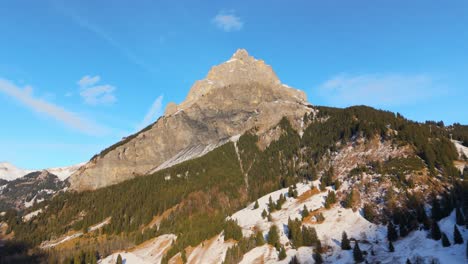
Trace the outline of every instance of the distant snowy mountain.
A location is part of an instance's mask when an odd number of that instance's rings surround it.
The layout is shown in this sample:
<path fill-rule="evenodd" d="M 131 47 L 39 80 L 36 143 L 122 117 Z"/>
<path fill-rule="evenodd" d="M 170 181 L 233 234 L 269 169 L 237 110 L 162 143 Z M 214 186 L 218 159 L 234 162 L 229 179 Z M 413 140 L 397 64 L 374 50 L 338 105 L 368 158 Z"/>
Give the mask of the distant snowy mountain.
<path fill-rule="evenodd" d="M 30 173 L 38 171 L 42 171 L 42 169 L 34 170 L 23 169 L 19 168 L 12 164 L 7 162 L 2 162 L 0 165 L 0 179 L 11 181 L 22 177 Z M 86 163 L 81 163 L 75 165 L 64 167 L 51 168 L 45 169 L 50 173 L 55 175 L 62 181 L 66 179 L 83 165 Z"/>
<path fill-rule="evenodd" d="M 0 163 L 0 179 L 5 179 L 3 180 L 11 181 L 24 176 L 29 173 L 33 172 L 33 170 L 27 170 L 18 168 L 12 164 L 7 162 L 4 162 Z"/>

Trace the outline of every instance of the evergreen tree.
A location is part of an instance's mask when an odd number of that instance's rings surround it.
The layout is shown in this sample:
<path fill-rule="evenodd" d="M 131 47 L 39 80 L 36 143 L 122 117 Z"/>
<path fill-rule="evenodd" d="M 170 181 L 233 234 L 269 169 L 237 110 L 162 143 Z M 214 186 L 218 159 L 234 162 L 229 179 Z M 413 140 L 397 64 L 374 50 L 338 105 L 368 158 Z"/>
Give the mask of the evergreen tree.
<path fill-rule="evenodd" d="M 408 258 L 406 262 L 406 264 L 412 264 L 409 258 Z"/>
<path fill-rule="evenodd" d="M 392 241 L 389 241 L 389 250 L 390 252 L 394 252 L 395 251 Z"/>
<path fill-rule="evenodd" d="M 464 225 L 464 218 L 462 213 L 460 207 L 457 207 L 456 210 L 456 224 L 460 226 Z"/>
<path fill-rule="evenodd" d="M 261 231 L 258 231 L 256 234 L 256 246 L 261 246 L 265 244 L 265 242 L 263 234 Z"/>
<path fill-rule="evenodd" d="M 448 247 L 452 244 L 449 242 L 449 240 L 445 233 L 442 233 L 442 243 L 443 247 Z"/>
<path fill-rule="evenodd" d="M 117 258 L 116 264 L 122 264 L 123 262 L 121 255 L 119 254 Z"/>
<path fill-rule="evenodd" d="M 288 219 L 288 237 L 292 243 L 294 247 L 298 248 L 304 245 L 304 241 L 303 237 L 304 237 L 303 233 L 301 230 L 301 221 L 297 219 L 294 220 Z"/>
<path fill-rule="evenodd" d="M 273 246 L 278 250 L 279 250 L 280 246 L 278 230 L 276 226 L 276 225 L 273 224 L 270 228 L 269 232 L 268 233 L 268 244 L 269 244 Z"/>
<path fill-rule="evenodd" d="M 181 257 L 182 263 L 185 263 L 183 264 L 187 263 L 187 259 L 185 250 L 183 249 L 181 252 Z"/>
<path fill-rule="evenodd" d="M 269 198 L 268 209 L 270 213 L 275 211 L 276 209 L 276 205 L 273 201 L 271 195 Z"/>
<path fill-rule="evenodd" d="M 300 264 L 300 263 L 297 258 L 296 256 L 293 256 L 289 262 L 288 264 Z"/>
<path fill-rule="evenodd" d="M 305 217 L 309 216 L 309 211 L 305 204 L 304 205 L 303 209 L 301 213 L 302 219 L 307 218 Z"/>
<path fill-rule="evenodd" d="M 354 202 L 353 198 L 354 194 L 354 189 L 352 189 L 350 193 L 348 195 L 345 201 L 345 208 L 352 208 Z"/>
<path fill-rule="evenodd" d="M 341 244 L 341 249 L 344 250 L 351 250 L 350 240 L 349 240 L 346 232 L 344 231 L 343 230 Z"/>
<path fill-rule="evenodd" d="M 398 238 L 398 234 L 395 227 L 392 223 L 390 220 L 387 226 L 387 239 L 390 241 L 396 241 Z"/>
<path fill-rule="evenodd" d="M 241 227 L 237 224 L 237 221 L 233 220 L 226 220 L 224 226 L 224 237 L 225 241 L 232 239 L 239 241 L 242 237 L 242 231 Z"/>
<path fill-rule="evenodd" d="M 441 233 L 438 223 L 435 221 L 433 221 L 431 231 L 431 235 L 432 239 L 437 240 L 441 239 Z"/>
<path fill-rule="evenodd" d="M 82 260 L 81 258 L 81 254 L 76 254 L 74 257 L 73 263 L 76 264 L 81 264 Z M 117 264 L 122 264 L 122 262 L 119 263 L 118 261 Z"/>
<path fill-rule="evenodd" d="M 457 227 L 457 225 L 454 225 L 454 244 L 463 244 L 463 238 L 460 232 Z"/>
<path fill-rule="evenodd" d="M 265 209 L 262 211 L 262 215 L 261 213 L 262 218 L 266 218 L 268 215 L 268 214 Z"/>
<path fill-rule="evenodd" d="M 440 207 L 440 204 L 437 198 L 433 198 L 431 210 L 431 216 L 435 221 L 439 221 L 442 217 L 442 211 Z"/>
<path fill-rule="evenodd" d="M 361 251 L 359 247 L 358 241 L 356 240 L 353 251 L 353 255 L 354 259 L 357 263 L 360 263 L 364 261 L 364 258 Z"/>
<path fill-rule="evenodd" d="M 363 214 L 364 218 L 370 222 L 373 222 L 376 217 L 376 215 L 375 211 L 372 206 L 372 205 L 366 203 L 363 208 Z"/>
<path fill-rule="evenodd" d="M 331 205 L 333 205 L 336 201 L 336 196 L 334 191 L 329 191 L 325 201 L 325 208 L 329 209 L 330 207 L 331 209 Z"/>
<path fill-rule="evenodd" d="M 319 253 L 316 249 L 315 251 L 314 249 L 313 258 L 315 262 L 315 264 L 323 264 L 323 259 L 320 253 L 320 251 Z"/>
<path fill-rule="evenodd" d="M 258 209 L 259 207 L 258 200 L 256 200 L 254 205 L 253 209 Z"/>
<path fill-rule="evenodd" d="M 279 260 L 282 260 L 286 258 L 287 257 L 285 248 L 283 247 L 285 246 L 281 246 L 279 253 Z"/>

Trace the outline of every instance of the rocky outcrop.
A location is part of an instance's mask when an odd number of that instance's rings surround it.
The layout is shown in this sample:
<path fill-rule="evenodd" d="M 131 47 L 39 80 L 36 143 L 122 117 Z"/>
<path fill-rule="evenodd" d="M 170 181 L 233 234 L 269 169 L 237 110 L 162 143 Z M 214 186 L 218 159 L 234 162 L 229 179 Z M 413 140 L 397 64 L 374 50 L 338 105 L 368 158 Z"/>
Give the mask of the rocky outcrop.
<path fill-rule="evenodd" d="M 86 190 L 99 188 L 127 180 L 167 166 L 169 160 L 171 165 L 178 160 L 186 160 L 190 158 L 187 153 L 203 153 L 202 150 L 221 143 L 232 137 L 243 133 L 254 128 L 257 134 L 264 134 L 284 117 L 288 118 L 296 130 L 302 130 L 302 120 L 305 113 L 309 113 L 313 109 L 307 102 L 305 93 L 282 84 L 270 66 L 261 60 L 257 60 L 241 49 L 236 52 L 228 61 L 211 69 L 205 79 L 194 83 L 185 101 L 178 105 L 170 102 L 167 106 L 164 116 L 152 125 L 103 151 L 70 177 L 71 188 L 78 190 Z"/>

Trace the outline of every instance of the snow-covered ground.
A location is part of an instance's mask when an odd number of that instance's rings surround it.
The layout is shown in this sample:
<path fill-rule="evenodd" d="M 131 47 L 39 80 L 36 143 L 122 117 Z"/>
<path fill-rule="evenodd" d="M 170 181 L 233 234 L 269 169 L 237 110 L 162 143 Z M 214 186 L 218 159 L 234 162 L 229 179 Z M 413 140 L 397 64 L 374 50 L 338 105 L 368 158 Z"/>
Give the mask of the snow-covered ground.
<path fill-rule="evenodd" d="M 44 210 L 40 209 L 35 211 L 34 211 L 28 214 L 23 216 L 23 221 L 28 221 L 39 214 Z"/>
<path fill-rule="evenodd" d="M 70 240 L 83 236 L 83 232 L 76 232 L 62 237 L 53 241 L 46 241 L 42 243 L 40 247 L 43 249 L 51 248 Z M 92 232 L 100 228 L 109 223 L 111 219 L 109 217 L 102 222 L 97 224 L 90 227 L 89 226 L 88 232 Z"/>
<path fill-rule="evenodd" d="M 452 141 L 456 148 L 459 153 L 460 157 L 461 156 L 464 154 L 467 158 L 468 156 L 468 147 L 464 146 L 460 141 L 452 140 Z"/>
<path fill-rule="evenodd" d="M 401 238 L 394 243 L 395 252 L 389 252 L 386 226 L 376 225 L 367 221 L 359 212 L 343 208 L 337 204 L 328 210 L 324 208 L 324 202 L 330 188 L 324 192 L 310 191 L 312 185 L 318 187 L 319 181 L 297 184 L 298 198 L 287 197 L 288 188 L 281 189 L 266 195 L 258 199 L 259 208 L 253 209 L 254 203 L 233 214 L 230 218 L 236 219 L 242 229 L 244 236 L 250 236 L 259 229 L 265 236 L 272 224 L 277 226 L 279 230 L 281 243 L 286 247 L 287 257 L 281 261 L 278 260 L 278 252 L 271 245 L 264 245 L 253 249 L 246 253 L 240 263 L 244 264 L 259 263 L 278 263 L 287 264 L 294 255 L 302 264 L 314 264 L 312 247 L 292 248 L 287 236 L 287 225 L 288 219 L 300 218 L 304 205 L 310 210 L 320 210 L 326 220 L 321 223 L 305 221 L 304 225 L 313 226 L 316 230 L 323 247 L 329 250 L 321 255 L 326 263 L 354 263 L 352 250 L 345 251 L 341 250 L 341 238 L 343 231 L 347 231 L 348 236 L 352 241 L 350 246 L 354 246 L 354 239 L 358 240 L 361 250 L 367 253 L 366 260 L 370 263 L 405 263 L 408 257 L 414 263 L 422 259 L 424 264 L 436 259 L 442 264 L 466 263 L 466 244 L 453 245 L 453 230 L 455 222 L 455 212 L 440 221 L 439 225 L 442 232 L 446 233 L 452 245 L 447 248 L 442 247 L 441 241 L 434 241 L 428 237 L 428 231 L 413 231 L 406 238 Z M 177 238 L 173 235 L 164 235 L 146 242 L 132 250 L 113 253 L 99 263 L 106 264 L 115 263 L 119 253 L 126 264 L 145 263 L 159 263 L 162 257 L 169 248 L 172 241 Z M 224 259 L 227 249 L 235 244 L 235 240 L 225 242 L 222 233 L 193 248 L 188 247 L 186 253 L 189 264 L 202 264 L 221 263 Z M 281 194 L 287 196 L 286 200 L 281 209 L 271 213 L 272 223 L 261 217 L 262 211 L 268 207 L 269 196 L 275 203 Z M 468 239 L 468 231 L 463 227 L 458 227 L 465 241 Z M 176 264 L 180 258 L 179 253 L 169 261 Z"/>
<path fill-rule="evenodd" d="M 226 255 L 227 249 L 235 244 L 235 243 L 231 241 L 224 241 L 224 236 L 221 234 L 207 241 L 205 241 L 196 247 L 191 250 L 189 254 L 187 254 L 187 263 L 192 264 L 218 263 L 221 263 L 224 259 Z"/>
<path fill-rule="evenodd" d="M 103 259 L 98 263 L 105 264 L 115 264 L 119 254 L 121 255 L 124 264 L 141 264 L 160 263 L 162 258 L 167 251 L 170 247 L 172 243 L 176 238 L 176 236 L 172 234 L 168 234 L 166 235 L 162 235 L 156 238 L 146 242 L 138 246 L 132 250 L 121 252 L 117 252 Z"/>
<path fill-rule="evenodd" d="M 343 251 L 340 244 L 343 230 L 347 232 L 349 238 L 353 238 L 359 241 L 361 250 L 368 252 L 367 260 L 371 263 L 379 262 L 384 263 L 405 263 L 407 258 L 415 262 L 418 257 L 423 258 L 428 264 L 431 259 L 436 258 L 443 264 L 466 263 L 466 245 L 453 245 L 453 232 L 455 221 L 455 212 L 439 222 L 441 231 L 446 233 L 452 244 L 449 248 L 443 248 L 441 242 L 430 239 L 427 231 L 415 231 L 406 237 L 394 242 L 395 252 L 391 253 L 388 249 L 387 232 L 386 226 L 376 225 L 367 221 L 358 211 L 354 212 L 350 209 L 345 209 L 337 205 L 328 210 L 321 210 L 325 219 L 321 224 L 305 222 L 305 225 L 313 226 L 316 230 L 322 245 L 330 248 L 328 252 L 322 255 L 326 263 L 354 263 L 352 251 Z M 270 193 L 258 199 L 259 209 L 253 209 L 254 203 L 250 204 L 247 208 L 243 209 L 232 215 L 232 218 L 237 220 L 242 229 L 245 236 L 249 236 L 256 230 L 261 230 L 265 236 L 271 225 L 276 224 L 280 232 L 280 240 L 285 246 L 289 242 L 287 235 L 287 225 L 288 219 L 300 218 L 300 213 L 305 204 L 310 211 L 323 207 L 325 197 L 328 192 L 323 192 L 301 199 L 301 195 L 310 189 L 311 183 L 298 183 L 297 188 L 299 195 L 298 199 L 290 198 L 284 203 L 281 210 L 272 213 L 272 223 L 261 217 L 261 212 L 266 209 L 270 195 L 275 203 L 281 194 L 287 194 L 287 188 Z M 278 261 L 278 251 L 267 245 L 253 249 L 245 255 L 241 263 L 288 263 L 292 256 L 296 255 L 301 263 L 314 263 L 312 256 L 312 248 L 303 247 L 296 250 L 287 245 L 286 248 L 288 257 L 282 261 Z M 462 227 L 458 227 L 465 241 L 468 239 L 468 231 Z M 375 255 L 369 254 L 372 250 Z M 313 182 L 317 186 L 318 182 Z"/>

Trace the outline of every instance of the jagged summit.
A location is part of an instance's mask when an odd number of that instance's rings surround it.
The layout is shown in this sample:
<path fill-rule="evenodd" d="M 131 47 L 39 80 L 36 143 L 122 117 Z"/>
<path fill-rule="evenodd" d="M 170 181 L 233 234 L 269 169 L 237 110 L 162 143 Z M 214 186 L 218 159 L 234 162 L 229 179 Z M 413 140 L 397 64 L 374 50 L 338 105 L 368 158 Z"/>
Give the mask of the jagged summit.
<path fill-rule="evenodd" d="M 248 54 L 245 49 L 238 49 L 229 60 L 219 65 L 212 67 L 208 73 L 205 79 L 196 81 L 192 87 L 185 101 L 178 106 L 173 103 L 168 103 L 165 113 L 166 116 L 176 113 L 178 110 L 186 108 L 206 95 L 218 89 L 232 89 L 233 86 L 246 85 L 253 85 L 258 84 L 257 87 L 261 87 L 273 93 L 279 98 L 292 98 L 299 102 L 306 103 L 307 99 L 305 93 L 299 90 L 293 89 L 288 86 L 282 84 L 270 65 L 268 65 L 262 60 L 258 60 Z"/>
<path fill-rule="evenodd" d="M 304 114 L 313 111 L 307 102 L 305 93 L 301 91 L 282 84 L 272 68 L 262 60 L 258 60 L 248 54 L 246 50 L 239 48 L 229 60 L 211 68 L 205 79 L 196 81 L 191 88 L 185 101 L 179 104 L 169 103 L 163 117 L 150 127 L 106 149 L 77 171 L 70 179 L 71 187 L 78 190 L 95 189 L 119 182 L 160 169 L 167 164 L 175 164 L 204 154 L 208 150 L 225 143 L 227 139 L 240 135 L 255 127 L 259 135 L 266 134 L 262 138 L 265 145 L 269 144 L 274 137 L 266 133 L 284 117 L 288 118 L 296 130 L 302 130 L 302 122 Z"/>
<path fill-rule="evenodd" d="M 231 58 L 232 59 L 246 60 L 250 58 L 253 58 L 251 57 L 250 57 L 247 51 L 248 50 L 242 49 L 238 49 L 233 55 Z"/>

